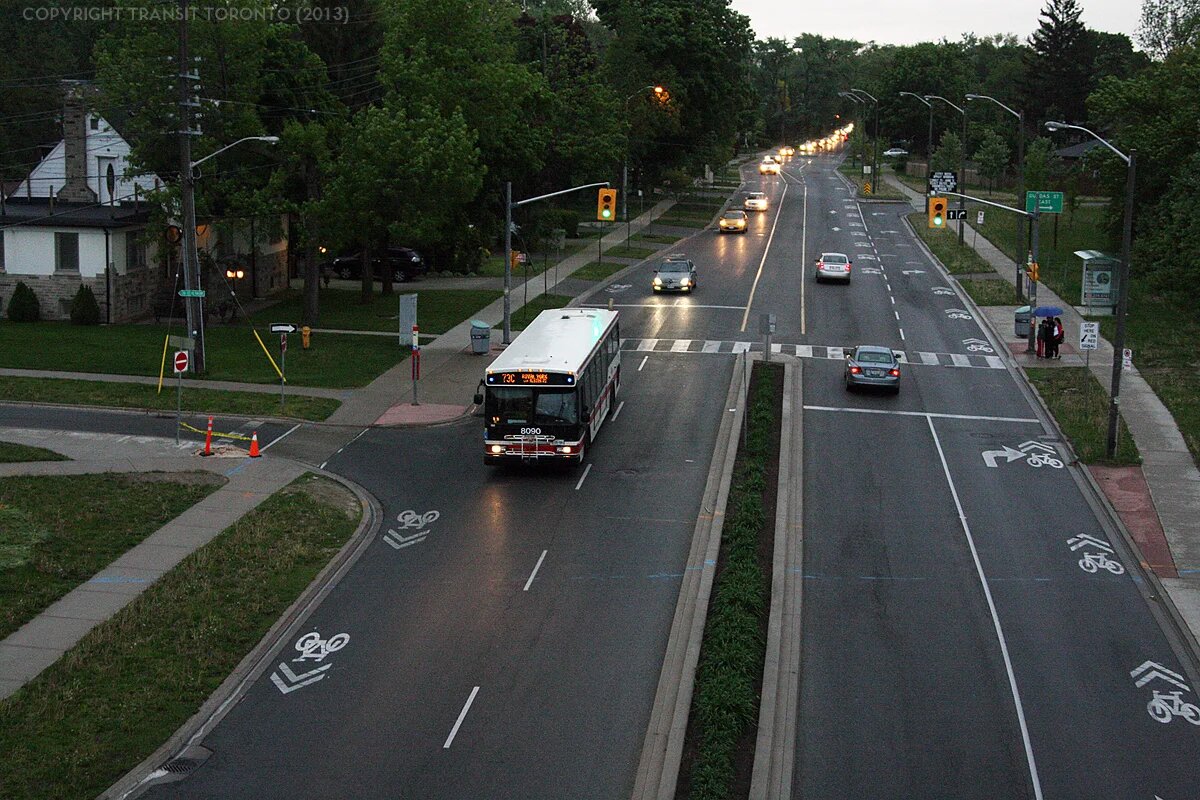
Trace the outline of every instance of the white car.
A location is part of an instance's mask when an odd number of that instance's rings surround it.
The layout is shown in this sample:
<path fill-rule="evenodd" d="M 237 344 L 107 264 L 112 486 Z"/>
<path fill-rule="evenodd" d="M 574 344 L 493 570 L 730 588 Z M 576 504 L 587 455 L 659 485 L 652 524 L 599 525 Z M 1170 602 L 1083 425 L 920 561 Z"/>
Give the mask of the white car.
<path fill-rule="evenodd" d="M 768 174 L 775 175 L 779 175 L 781 167 L 779 163 L 772 158 L 768 157 L 761 162 L 758 169 L 761 176 Z"/>
<path fill-rule="evenodd" d="M 842 253 L 824 252 L 815 262 L 816 267 L 814 276 L 817 283 L 826 280 L 840 280 L 850 283 L 852 263 L 847 255 Z"/>
<path fill-rule="evenodd" d="M 752 192 L 747 194 L 743 204 L 744 211 L 762 211 L 764 212 L 768 210 L 768 204 L 767 195 L 762 192 Z"/>
<path fill-rule="evenodd" d="M 902 148 L 894 147 L 887 150 L 882 154 L 886 157 L 896 157 L 908 155 L 908 151 Z"/>

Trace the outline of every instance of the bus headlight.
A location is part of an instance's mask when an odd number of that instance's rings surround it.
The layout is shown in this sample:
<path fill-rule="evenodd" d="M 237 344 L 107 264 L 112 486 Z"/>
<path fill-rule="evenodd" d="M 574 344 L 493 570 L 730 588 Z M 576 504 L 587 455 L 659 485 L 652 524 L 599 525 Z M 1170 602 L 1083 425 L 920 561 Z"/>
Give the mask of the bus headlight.
<path fill-rule="evenodd" d="M 503 445 L 491 445 L 490 448 L 491 453 L 495 454 L 499 454 L 503 453 L 505 449 Z"/>

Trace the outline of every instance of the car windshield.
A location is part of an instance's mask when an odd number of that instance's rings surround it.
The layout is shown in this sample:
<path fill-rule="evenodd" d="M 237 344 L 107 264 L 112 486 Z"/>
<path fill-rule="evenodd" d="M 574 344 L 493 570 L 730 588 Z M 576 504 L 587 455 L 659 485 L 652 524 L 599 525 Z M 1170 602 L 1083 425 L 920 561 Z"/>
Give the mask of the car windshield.
<path fill-rule="evenodd" d="M 661 265 L 657 271 L 661 274 L 686 274 L 690 273 L 690 265 L 685 262 L 669 262 Z"/>
<path fill-rule="evenodd" d="M 724 216 L 725 219 L 734 220 L 739 220 L 743 218 L 742 212 L 731 211 L 733 212 L 726 212 Z"/>
<path fill-rule="evenodd" d="M 572 389 L 537 389 L 522 387 L 497 387 L 488 389 L 485 412 L 492 424 L 518 424 L 525 425 L 574 424 L 578 422 L 576 394 Z"/>
<path fill-rule="evenodd" d="M 765 199 L 765 194 L 761 193 L 752 193 L 748 195 L 748 199 L 753 200 L 760 200 Z"/>
<path fill-rule="evenodd" d="M 825 254 L 822 258 L 823 261 L 828 264 L 842 264 L 847 263 L 847 256 L 836 254 Z"/>
<path fill-rule="evenodd" d="M 893 360 L 892 354 L 879 351 L 873 351 L 859 350 L 854 360 L 862 363 L 883 364 L 891 364 Z"/>

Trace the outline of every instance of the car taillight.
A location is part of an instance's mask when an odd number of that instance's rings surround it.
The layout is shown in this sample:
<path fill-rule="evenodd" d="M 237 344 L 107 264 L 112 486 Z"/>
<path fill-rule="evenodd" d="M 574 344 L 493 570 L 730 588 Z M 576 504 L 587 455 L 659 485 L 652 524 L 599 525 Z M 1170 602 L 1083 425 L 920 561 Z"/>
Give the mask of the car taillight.
<path fill-rule="evenodd" d="M 900 377 L 900 372 L 898 368 L 893 368 L 889 370 L 889 375 L 895 377 Z"/>
<path fill-rule="evenodd" d="M 820 269 L 824 269 L 825 265 L 823 261 L 819 261 L 818 263 L 817 261 L 817 268 Z"/>
<path fill-rule="evenodd" d="M 851 270 L 852 266 L 852 264 L 851 263 L 847 263 L 846 266 L 846 271 L 848 272 Z"/>
<path fill-rule="evenodd" d="M 850 366 L 849 370 L 851 374 L 861 374 L 861 368 L 857 366 Z"/>

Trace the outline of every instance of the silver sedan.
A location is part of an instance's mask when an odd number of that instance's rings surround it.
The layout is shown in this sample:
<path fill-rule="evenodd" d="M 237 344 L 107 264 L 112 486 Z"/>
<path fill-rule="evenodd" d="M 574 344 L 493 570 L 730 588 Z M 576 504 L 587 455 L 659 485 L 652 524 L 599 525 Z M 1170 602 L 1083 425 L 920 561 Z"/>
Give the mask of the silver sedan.
<path fill-rule="evenodd" d="M 847 391 L 851 391 L 860 386 L 878 387 L 890 390 L 893 394 L 899 392 L 901 375 L 900 364 L 895 354 L 890 348 L 870 345 L 860 345 L 847 354 L 844 375 L 844 379 Z"/>

